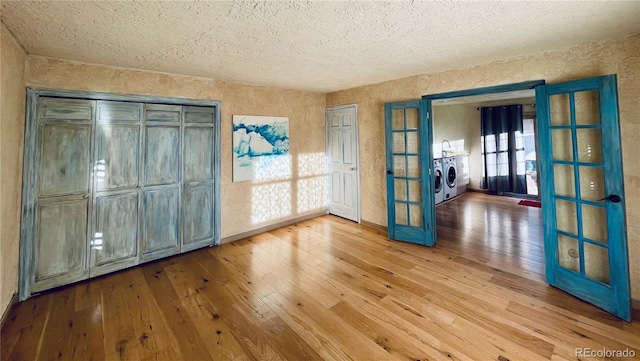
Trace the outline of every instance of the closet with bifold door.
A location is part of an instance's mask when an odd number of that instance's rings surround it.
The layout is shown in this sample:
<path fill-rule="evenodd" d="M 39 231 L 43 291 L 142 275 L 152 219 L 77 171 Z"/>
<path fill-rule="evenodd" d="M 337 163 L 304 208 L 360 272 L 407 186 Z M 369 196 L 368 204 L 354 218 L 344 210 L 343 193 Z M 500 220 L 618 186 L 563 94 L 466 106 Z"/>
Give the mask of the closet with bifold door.
<path fill-rule="evenodd" d="M 192 101 L 186 104 L 162 104 L 150 98 L 130 96 L 111 96 L 117 100 L 84 99 L 44 96 L 29 88 L 29 103 L 25 136 L 25 151 L 20 270 L 20 298 L 24 299 L 33 293 L 112 272 L 145 262 L 219 243 L 219 101 Z"/>

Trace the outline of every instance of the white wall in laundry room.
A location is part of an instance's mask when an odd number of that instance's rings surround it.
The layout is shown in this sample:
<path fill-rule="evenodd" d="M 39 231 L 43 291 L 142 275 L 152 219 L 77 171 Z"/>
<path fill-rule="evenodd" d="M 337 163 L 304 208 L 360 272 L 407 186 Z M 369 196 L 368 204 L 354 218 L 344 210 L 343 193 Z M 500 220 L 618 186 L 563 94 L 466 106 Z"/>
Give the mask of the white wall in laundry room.
<path fill-rule="evenodd" d="M 482 171 L 481 166 L 480 120 L 480 113 L 476 109 L 477 106 L 466 104 L 456 104 L 458 105 L 438 106 L 433 107 L 434 119 L 433 117 L 434 135 L 434 157 L 439 158 L 441 154 L 443 140 L 448 140 L 455 151 L 463 151 L 469 154 L 470 174 L 470 182 L 467 187 L 473 189 L 480 189 L 480 183 Z M 448 146 L 445 142 L 444 150 L 447 150 Z"/>

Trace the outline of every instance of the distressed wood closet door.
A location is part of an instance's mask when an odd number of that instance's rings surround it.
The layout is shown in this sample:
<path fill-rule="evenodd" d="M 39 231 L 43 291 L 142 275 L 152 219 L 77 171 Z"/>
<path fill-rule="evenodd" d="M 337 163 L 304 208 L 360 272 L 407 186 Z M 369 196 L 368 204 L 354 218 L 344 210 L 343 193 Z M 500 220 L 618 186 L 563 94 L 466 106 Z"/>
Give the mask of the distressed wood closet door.
<path fill-rule="evenodd" d="M 29 254 L 22 257 L 32 257 L 33 261 L 30 265 L 30 280 L 32 292 L 35 292 L 84 279 L 88 277 L 87 247 L 88 227 L 88 213 L 91 206 L 90 189 L 90 160 L 92 141 L 92 126 L 95 113 L 95 101 L 67 100 L 52 98 L 42 98 L 37 109 L 37 128 L 35 160 L 36 173 L 35 190 L 36 196 L 32 246 Z"/>
<path fill-rule="evenodd" d="M 19 298 L 23 301 L 34 293 L 109 273 L 150 261 L 218 243 L 220 239 L 220 157 L 220 103 L 216 101 L 194 100 L 28 88 L 26 113 L 20 245 Z"/>
<path fill-rule="evenodd" d="M 180 134 L 181 106 L 145 104 L 144 108 L 143 165 L 141 262 L 165 257 L 180 252 L 180 148 Z"/>
<path fill-rule="evenodd" d="M 138 241 L 139 237 L 138 222 L 140 190 L 139 174 L 140 154 L 140 132 L 142 113 L 142 103 L 98 101 L 94 159 L 94 197 L 92 230 L 90 242 L 91 277 L 138 264 Z"/>
<path fill-rule="evenodd" d="M 183 226 L 181 251 L 184 252 L 207 245 L 212 245 L 214 241 L 214 140 L 215 108 L 209 107 L 183 107 L 183 182 L 182 205 Z"/>

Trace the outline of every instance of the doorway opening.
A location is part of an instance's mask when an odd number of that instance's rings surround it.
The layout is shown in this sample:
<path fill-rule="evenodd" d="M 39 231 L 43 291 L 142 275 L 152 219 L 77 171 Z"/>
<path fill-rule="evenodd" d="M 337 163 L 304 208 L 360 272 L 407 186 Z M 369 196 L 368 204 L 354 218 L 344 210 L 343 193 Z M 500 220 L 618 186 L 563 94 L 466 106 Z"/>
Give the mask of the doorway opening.
<path fill-rule="evenodd" d="M 466 226 L 453 222 L 460 212 L 447 212 L 437 223 L 433 173 L 435 166 L 433 152 L 433 102 L 437 100 L 534 89 L 539 110 L 536 147 L 542 160 L 536 166 L 543 170 L 540 191 L 544 204 L 541 210 L 528 209 L 544 220 L 535 230 L 543 229 L 544 255 L 544 281 L 626 320 L 631 319 L 630 282 L 626 233 L 625 212 L 616 74 L 546 85 L 543 80 L 422 96 L 422 100 L 385 103 L 385 132 L 387 136 L 387 185 L 389 237 L 395 239 L 395 231 L 404 220 L 392 211 L 394 205 L 406 203 L 423 207 L 427 225 L 404 226 L 408 235 L 411 231 L 416 236 L 405 241 L 432 246 L 444 236 L 436 232 L 436 226 L 448 223 L 456 225 L 451 228 L 452 238 L 457 238 L 459 248 L 453 252 L 459 256 L 471 254 L 470 262 L 503 260 L 513 256 L 517 266 L 513 275 L 522 278 L 520 264 L 528 263 L 522 243 L 527 238 L 529 221 L 500 225 L 492 235 L 483 237 L 478 235 L 486 232 L 488 223 L 500 223 L 523 208 L 512 208 L 494 215 L 489 212 L 477 214 L 467 212 L 479 225 L 478 230 L 471 229 L 469 239 L 477 243 L 467 247 Z M 410 156 L 421 160 L 409 169 L 416 175 L 408 177 L 423 184 L 423 197 L 408 202 L 396 197 L 393 186 L 396 179 L 405 177 L 406 162 L 392 162 L 398 158 Z M 418 130 L 408 129 L 405 114 L 403 123 L 393 121 L 392 109 L 416 108 L 425 120 L 419 149 L 414 146 L 412 154 L 404 141 L 411 130 L 412 137 Z M 450 140 L 441 142 L 443 174 L 447 185 L 456 196 L 458 162 L 452 163 Z M 520 157 L 502 159 L 510 168 L 507 180 L 513 175 L 522 175 L 524 168 L 524 145 L 513 140 L 508 147 L 520 152 Z M 498 251 L 490 255 L 473 253 L 504 239 L 511 239 L 504 246 L 515 251 L 505 255 Z M 494 132 L 482 132 L 485 137 L 501 138 L 504 131 L 496 126 Z M 440 204 L 441 211 L 457 203 L 453 198 Z M 497 153 L 505 151 L 496 141 L 494 163 L 499 165 Z M 486 265 L 493 271 L 502 271 L 504 265 Z M 513 138 L 509 129 L 505 139 Z M 503 177 L 500 182 L 510 185 Z M 525 131 L 521 125 L 520 136 Z M 470 198 L 467 193 L 460 198 Z M 494 250 L 504 249 L 494 246 Z"/>
<path fill-rule="evenodd" d="M 432 100 L 433 120 L 433 156 L 435 161 L 444 164 L 448 161 L 456 162 L 457 174 L 448 174 L 444 169 L 445 176 L 453 176 L 457 189 L 453 197 L 443 197 L 444 202 L 462 194 L 468 189 L 493 194 L 537 199 L 539 194 L 535 126 L 536 119 L 535 94 L 533 89 Z M 436 193 L 436 204 L 440 199 Z"/>
<path fill-rule="evenodd" d="M 543 249 L 542 214 L 541 209 L 518 204 L 521 199 L 538 200 L 538 183 L 536 157 L 536 125 L 535 89 L 527 89 L 432 100 L 432 116 L 434 171 L 441 169 L 444 177 L 443 185 L 445 189 L 454 182 L 453 197 L 435 195 L 437 245 L 467 257 L 471 260 L 531 280 L 544 282 L 545 272 L 545 257 Z M 492 125 L 486 117 L 492 113 L 505 113 L 507 106 L 517 113 L 517 127 L 503 122 L 504 127 L 489 129 Z M 446 167 L 450 163 L 456 167 Z M 456 172 L 452 176 L 448 170 Z"/>

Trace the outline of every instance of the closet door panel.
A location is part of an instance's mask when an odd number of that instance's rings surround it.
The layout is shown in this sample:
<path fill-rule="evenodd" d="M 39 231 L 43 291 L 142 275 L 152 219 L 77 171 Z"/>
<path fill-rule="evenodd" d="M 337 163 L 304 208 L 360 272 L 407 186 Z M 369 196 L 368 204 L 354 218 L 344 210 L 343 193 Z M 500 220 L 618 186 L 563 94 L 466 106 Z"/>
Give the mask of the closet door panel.
<path fill-rule="evenodd" d="M 157 105 L 145 104 L 144 109 L 144 124 L 145 128 L 144 141 L 144 165 L 142 238 L 141 243 L 141 260 L 146 261 L 159 258 L 178 253 L 180 249 L 180 160 L 181 154 L 180 150 L 181 138 L 180 120 L 182 107 L 169 105 Z"/>
<path fill-rule="evenodd" d="M 86 262 L 88 199 L 78 199 L 45 203 L 38 205 L 36 213 L 36 223 L 37 227 L 35 232 L 34 257 L 35 262 L 33 291 L 35 292 L 84 279 L 88 274 Z"/>
<path fill-rule="evenodd" d="M 117 125 L 100 125 L 96 137 L 96 155 L 95 176 L 96 191 L 104 191 L 138 186 L 139 153 L 140 131 L 139 126 Z"/>
<path fill-rule="evenodd" d="M 182 251 L 189 250 L 191 245 L 203 243 L 211 243 L 213 240 L 213 189 L 212 185 L 206 184 L 199 186 L 185 188 L 183 192 L 183 209 L 184 219 L 183 230 L 184 238 Z"/>
<path fill-rule="evenodd" d="M 88 193 L 89 189 L 90 164 L 91 125 L 45 124 L 40 127 L 40 161 L 38 165 L 39 169 L 39 197 L 59 196 L 71 194 Z"/>
<path fill-rule="evenodd" d="M 143 107 L 142 103 L 119 102 L 115 101 L 97 101 L 98 113 L 98 122 L 103 123 L 108 123 L 119 122 L 123 123 L 140 121 Z"/>
<path fill-rule="evenodd" d="M 94 117 L 94 110 L 96 102 L 92 101 L 75 99 L 49 98 L 40 98 L 38 102 L 38 117 L 40 121 L 60 121 L 73 123 L 76 122 L 91 121 Z"/>
<path fill-rule="evenodd" d="M 179 123 L 181 119 L 182 110 L 182 106 L 171 105 L 157 104 L 144 104 L 144 110 L 145 114 L 144 118 L 146 122 L 162 122 Z"/>
<path fill-rule="evenodd" d="M 94 222 L 94 230 L 90 244 L 91 250 L 91 277 L 133 265 L 137 263 L 138 215 L 138 193 L 126 193 L 117 195 L 98 196 L 94 204 L 95 217 Z"/>
<path fill-rule="evenodd" d="M 97 101 L 97 127 L 95 139 L 94 172 L 94 184 L 93 225 L 90 242 L 90 276 L 92 277 L 111 272 L 137 264 L 139 251 L 140 174 L 141 154 L 141 127 L 143 103 L 109 101 Z"/>
<path fill-rule="evenodd" d="M 214 164 L 215 160 L 214 133 L 215 107 L 183 107 L 183 180 L 182 203 L 183 211 L 182 252 L 213 244 L 215 227 L 214 220 Z"/>
<path fill-rule="evenodd" d="M 57 98 L 43 98 L 38 102 L 35 122 L 35 126 L 28 125 L 28 130 L 34 131 L 25 140 L 25 153 L 28 144 L 34 144 L 36 148 L 29 153 L 34 155 L 33 162 L 33 180 L 34 199 L 26 200 L 26 212 L 23 205 L 23 217 L 33 217 L 33 227 L 26 236 L 30 243 L 28 247 L 21 248 L 21 253 L 30 253 L 33 261 L 28 268 L 31 292 L 36 292 L 85 279 L 89 276 L 87 254 L 90 223 L 89 214 L 91 207 L 91 156 L 95 107 L 95 101 L 61 99 Z M 36 142 L 32 143 L 27 141 L 34 138 Z M 26 173 L 30 171 L 25 162 Z M 25 183 L 27 190 L 30 185 Z"/>
<path fill-rule="evenodd" d="M 179 182 L 179 149 L 180 131 L 179 126 L 147 126 L 145 132 L 145 185 L 155 185 L 174 184 Z"/>
<path fill-rule="evenodd" d="M 203 181 L 209 181 L 213 179 L 213 128 L 193 127 L 185 127 L 184 134 L 184 182 Z"/>
<path fill-rule="evenodd" d="M 171 187 L 144 191 L 143 200 L 143 216 L 142 257 L 145 261 L 159 258 L 179 252 L 179 187 Z"/>
<path fill-rule="evenodd" d="M 215 121 L 215 115 L 214 108 L 210 107 L 190 106 L 183 107 L 184 117 L 184 121 L 186 124 L 195 123 L 208 124 L 213 125 Z"/>

